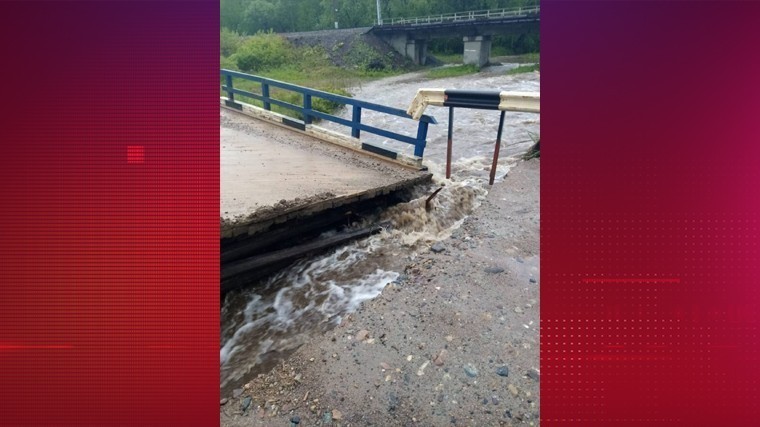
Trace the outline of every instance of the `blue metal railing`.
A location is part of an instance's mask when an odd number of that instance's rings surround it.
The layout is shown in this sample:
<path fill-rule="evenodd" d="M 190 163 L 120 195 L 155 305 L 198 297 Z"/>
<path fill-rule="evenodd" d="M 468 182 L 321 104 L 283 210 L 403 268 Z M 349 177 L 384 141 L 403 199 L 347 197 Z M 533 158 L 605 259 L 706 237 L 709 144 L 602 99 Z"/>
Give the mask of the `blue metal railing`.
<path fill-rule="evenodd" d="M 358 139 L 362 131 L 414 145 L 414 155 L 422 158 L 426 144 L 428 125 L 438 123 L 433 116 L 423 115 L 417 124 L 417 137 L 412 137 L 361 123 L 362 109 L 370 110 L 401 117 L 414 121 L 406 111 L 400 109 L 372 103 L 288 83 L 226 69 L 222 69 L 221 74 L 224 78 L 225 83 L 221 87 L 227 94 L 227 105 L 238 108 L 241 106 L 235 100 L 235 95 L 242 95 L 262 102 L 264 110 L 271 110 L 271 106 L 275 105 L 298 112 L 303 116 L 303 125 L 310 124 L 315 117 L 347 126 L 351 129 L 351 136 Z M 349 120 L 312 109 L 312 101 L 314 97 L 323 99 L 352 107 L 352 119 Z M 270 87 L 275 87 L 297 93 L 302 95 L 303 102 L 300 106 L 270 97 Z M 261 88 L 261 94 L 235 88 L 233 84 L 233 77 L 259 83 Z"/>

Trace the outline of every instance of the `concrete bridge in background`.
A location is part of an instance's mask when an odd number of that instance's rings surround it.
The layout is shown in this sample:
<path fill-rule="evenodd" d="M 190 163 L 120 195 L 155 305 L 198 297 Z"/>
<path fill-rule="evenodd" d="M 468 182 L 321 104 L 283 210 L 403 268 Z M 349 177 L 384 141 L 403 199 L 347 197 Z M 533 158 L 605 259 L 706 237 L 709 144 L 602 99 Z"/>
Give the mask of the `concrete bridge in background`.
<path fill-rule="evenodd" d="M 411 18 L 395 18 L 386 20 L 371 28 L 369 32 L 384 40 L 396 50 L 419 65 L 425 65 L 427 58 L 427 41 L 436 38 L 450 38 L 454 36 L 463 36 L 464 48 L 463 63 L 476 65 L 480 68 L 489 62 L 492 36 L 499 34 L 521 34 L 538 29 L 540 18 L 540 6 L 526 8 L 485 10 L 481 11 L 471 11 Z"/>

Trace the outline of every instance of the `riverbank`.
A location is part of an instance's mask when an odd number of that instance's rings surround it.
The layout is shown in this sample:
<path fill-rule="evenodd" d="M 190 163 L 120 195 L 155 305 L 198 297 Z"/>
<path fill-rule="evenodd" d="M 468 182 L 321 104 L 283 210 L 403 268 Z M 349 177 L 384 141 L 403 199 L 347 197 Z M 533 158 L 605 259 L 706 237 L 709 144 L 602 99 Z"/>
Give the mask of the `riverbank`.
<path fill-rule="evenodd" d="M 430 52 L 431 61 L 439 63 L 434 57 L 443 58 L 443 63 L 460 65 L 451 67 L 432 67 L 415 65 L 376 36 L 367 33 L 367 28 L 348 29 L 285 34 L 263 33 L 245 37 L 225 29 L 220 32 L 220 62 L 221 68 L 239 71 L 350 97 L 350 89 L 383 79 L 396 76 L 402 77 L 413 72 L 427 73 L 427 79 L 436 79 L 470 75 L 481 71 L 477 66 L 462 65 L 462 54 L 449 55 Z M 539 53 L 493 57 L 492 62 L 496 65 L 501 63 L 518 64 L 524 63 L 533 64 L 539 62 Z M 275 99 L 300 106 L 303 101 L 299 94 L 272 87 L 270 94 Z M 312 107 L 319 111 L 332 114 L 340 110 L 342 105 L 315 97 Z M 260 94 L 260 84 L 248 81 L 236 81 L 236 88 Z M 273 111 L 298 118 L 292 110 L 274 104 Z M 262 106 L 260 101 L 238 95 L 239 100 L 253 105 Z"/>
<path fill-rule="evenodd" d="M 312 338 L 270 372 L 261 375 L 222 399 L 219 416 L 222 426 L 288 426 L 293 417 L 299 417 L 301 426 L 322 425 L 362 426 L 425 425 L 538 425 L 539 408 L 539 193 L 540 159 L 518 162 L 449 239 L 436 243 L 406 266 L 404 274 L 385 288 L 379 297 L 363 303 L 359 310 L 345 317 L 338 327 Z"/>
<path fill-rule="evenodd" d="M 366 33 L 367 28 L 318 32 L 281 34 L 261 33 L 246 37 L 225 29 L 220 32 L 220 64 L 222 69 L 230 69 L 286 82 L 349 97 L 346 88 L 371 80 L 405 73 L 414 68 L 413 64 L 379 39 Z M 300 106 L 303 101 L 299 94 L 273 87 L 270 94 L 275 99 Z M 315 97 L 312 108 L 322 112 L 331 113 L 339 109 L 342 105 Z M 261 95 L 259 83 L 239 80 L 235 87 Z M 299 118 L 292 110 L 275 105 L 273 111 Z M 239 94 L 240 101 L 259 106 L 263 106 L 260 101 Z"/>

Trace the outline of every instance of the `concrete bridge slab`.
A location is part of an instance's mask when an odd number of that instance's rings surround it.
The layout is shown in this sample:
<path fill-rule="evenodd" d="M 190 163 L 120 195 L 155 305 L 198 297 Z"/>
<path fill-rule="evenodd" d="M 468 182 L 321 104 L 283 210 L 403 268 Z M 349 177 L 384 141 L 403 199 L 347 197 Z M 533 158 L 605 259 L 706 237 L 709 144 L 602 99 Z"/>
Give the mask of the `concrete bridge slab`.
<path fill-rule="evenodd" d="M 301 217 L 313 215 L 320 211 L 389 193 L 430 179 L 430 174 L 348 150 L 300 133 L 276 126 L 222 107 L 220 118 L 221 184 L 221 234 L 223 238 L 254 234 L 274 224 Z"/>

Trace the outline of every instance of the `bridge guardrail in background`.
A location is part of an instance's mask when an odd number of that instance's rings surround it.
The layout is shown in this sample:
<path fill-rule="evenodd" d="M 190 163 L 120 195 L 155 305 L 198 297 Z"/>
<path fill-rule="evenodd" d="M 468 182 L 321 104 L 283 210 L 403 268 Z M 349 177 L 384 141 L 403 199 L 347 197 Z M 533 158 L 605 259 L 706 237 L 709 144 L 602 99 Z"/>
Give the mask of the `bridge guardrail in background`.
<path fill-rule="evenodd" d="M 303 126 L 311 124 L 313 117 L 334 122 L 351 128 L 351 137 L 359 139 L 361 130 L 413 145 L 415 157 L 422 158 L 426 144 L 428 125 L 437 123 L 434 117 L 423 115 L 419 119 L 414 119 L 404 110 L 359 100 L 314 89 L 226 69 L 222 69 L 221 74 L 225 79 L 225 83 L 221 87 L 227 94 L 226 106 L 239 109 L 243 106 L 235 101 L 236 94 L 252 98 L 261 101 L 265 110 L 271 110 L 271 105 L 277 105 L 301 113 L 303 117 Z M 417 134 L 415 138 L 361 123 L 361 113 L 363 109 L 370 110 L 419 121 L 417 125 Z M 352 119 L 349 120 L 312 109 L 312 100 L 315 97 L 335 102 L 352 107 Z M 303 106 L 296 105 L 270 97 L 270 87 L 275 87 L 298 93 L 303 96 Z M 234 88 L 233 77 L 259 83 L 261 87 L 261 94 Z M 367 144 L 362 144 L 362 148 L 368 151 L 387 156 L 397 154 L 382 148 Z"/>
<path fill-rule="evenodd" d="M 446 22 L 451 22 L 468 21 L 482 19 L 494 19 L 499 18 L 523 16 L 540 13 L 540 6 L 528 7 L 505 9 L 496 9 L 472 11 L 468 11 L 408 18 L 397 18 L 383 19 L 381 23 L 375 22 L 375 25 L 381 26 L 390 25 L 417 25 L 436 24 Z"/>

